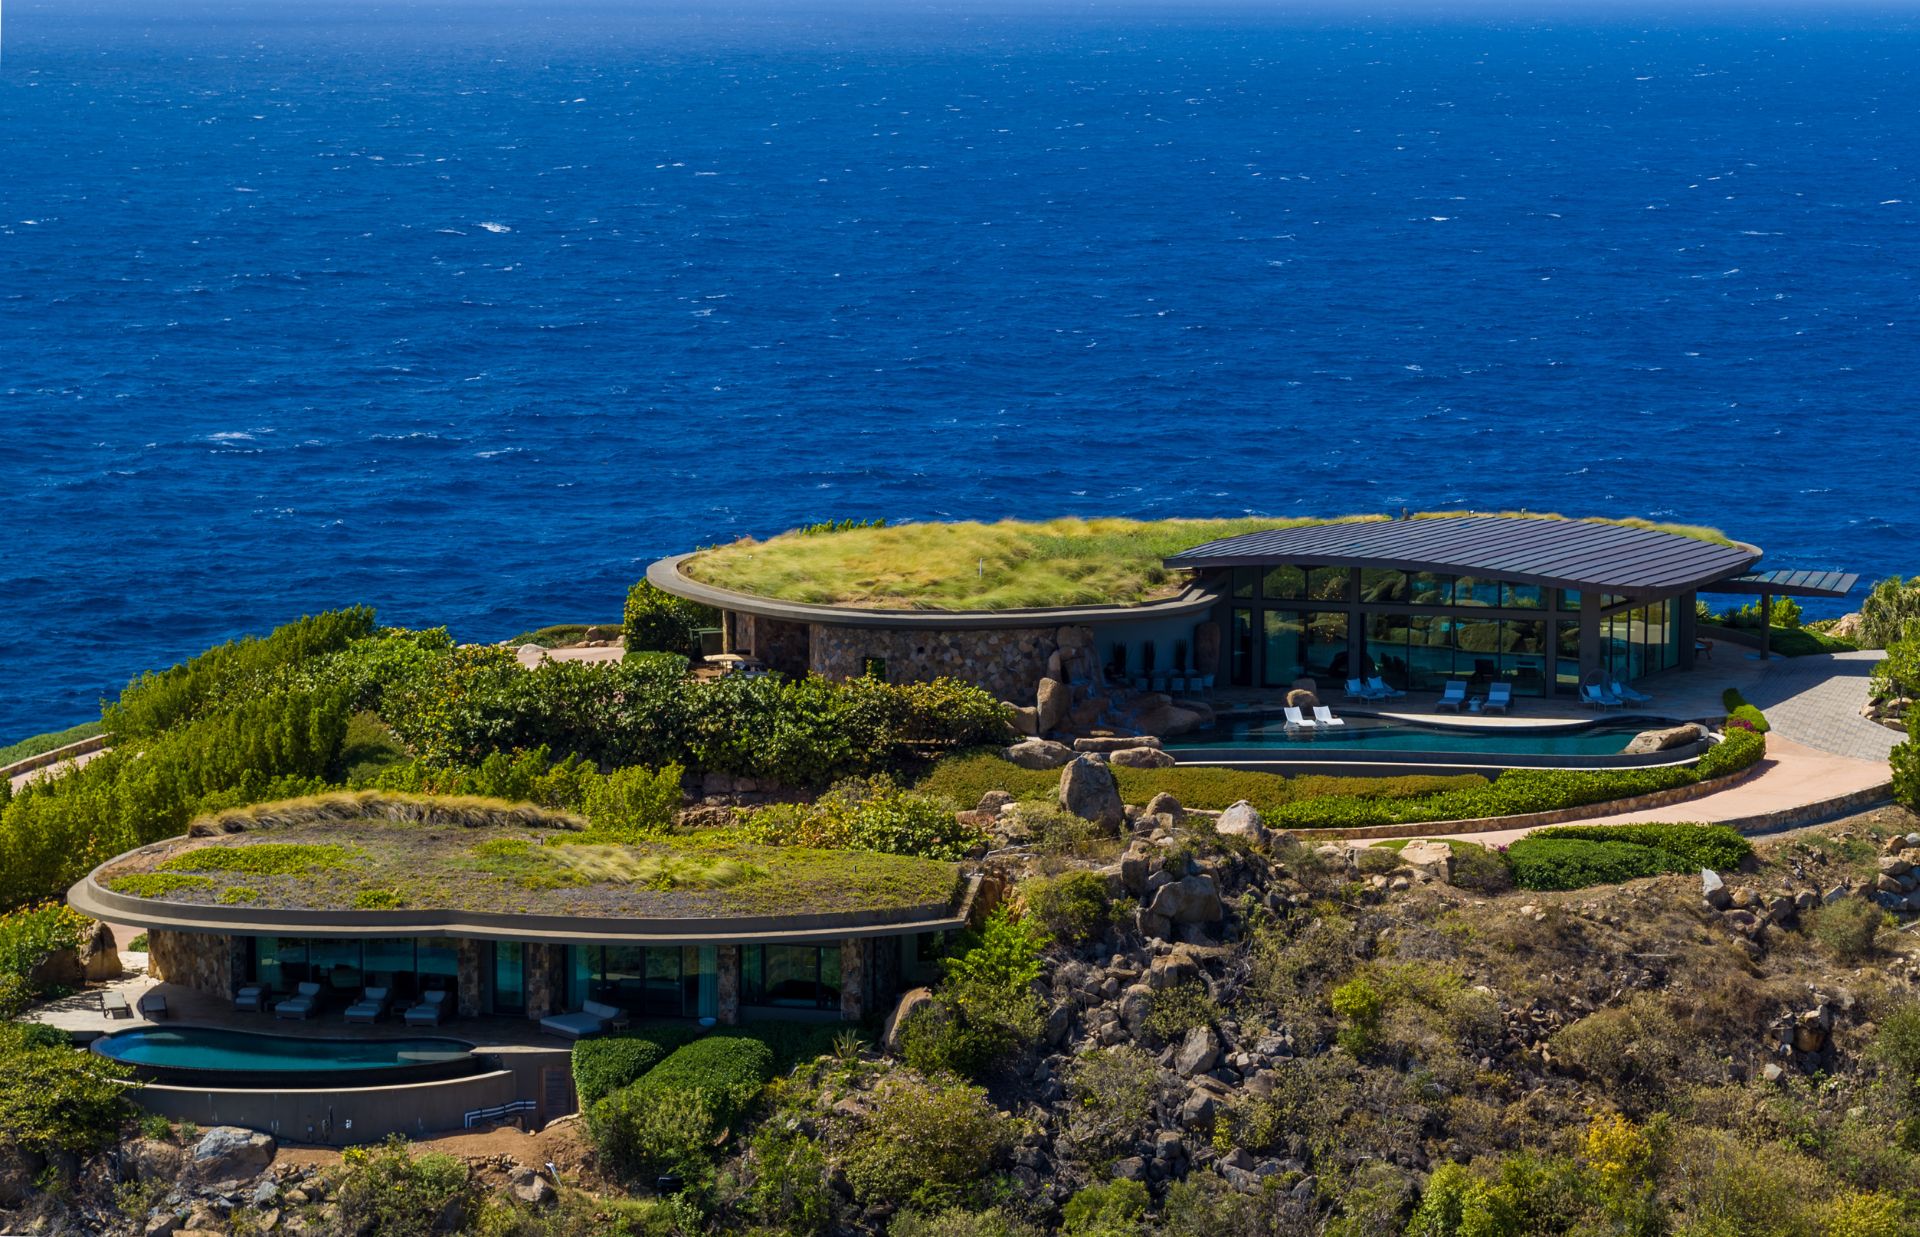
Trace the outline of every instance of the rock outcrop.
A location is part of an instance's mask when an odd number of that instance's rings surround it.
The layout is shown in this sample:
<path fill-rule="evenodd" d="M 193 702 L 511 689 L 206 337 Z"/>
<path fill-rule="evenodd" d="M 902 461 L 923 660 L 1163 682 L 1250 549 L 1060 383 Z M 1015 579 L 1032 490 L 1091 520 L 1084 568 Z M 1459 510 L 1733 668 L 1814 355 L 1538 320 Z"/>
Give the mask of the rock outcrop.
<path fill-rule="evenodd" d="M 1063 769 L 1057 798 L 1062 808 L 1076 816 L 1099 824 L 1104 828 L 1117 830 L 1125 821 L 1125 808 L 1111 771 L 1105 763 L 1090 754 L 1082 754 L 1071 760 Z"/>

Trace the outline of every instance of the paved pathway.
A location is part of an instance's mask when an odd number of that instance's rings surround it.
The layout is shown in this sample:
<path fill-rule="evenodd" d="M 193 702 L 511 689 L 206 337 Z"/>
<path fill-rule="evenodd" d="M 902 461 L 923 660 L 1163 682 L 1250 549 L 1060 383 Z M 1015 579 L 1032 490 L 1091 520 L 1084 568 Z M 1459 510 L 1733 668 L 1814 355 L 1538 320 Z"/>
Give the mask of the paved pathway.
<path fill-rule="evenodd" d="M 81 754 L 60 762 L 11 777 L 10 782 L 11 788 L 16 791 L 33 781 L 57 776 L 85 765 L 111 749 L 103 749 L 98 751 Z"/>
<path fill-rule="evenodd" d="M 1903 739 L 1900 733 L 1864 718 L 1860 711 L 1867 701 L 1870 676 L 1884 653 L 1875 650 L 1791 658 L 1769 663 L 1765 674 L 1742 693 L 1765 713 L 1774 732 L 1802 745 L 1862 760 L 1885 761 L 1892 747 Z"/>

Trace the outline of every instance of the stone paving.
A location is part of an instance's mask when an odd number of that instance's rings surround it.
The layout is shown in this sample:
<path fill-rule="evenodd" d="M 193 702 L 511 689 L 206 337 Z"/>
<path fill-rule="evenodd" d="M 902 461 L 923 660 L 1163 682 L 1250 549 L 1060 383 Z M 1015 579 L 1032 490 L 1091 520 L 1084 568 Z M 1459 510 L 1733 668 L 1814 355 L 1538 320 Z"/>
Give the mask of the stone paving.
<path fill-rule="evenodd" d="M 1903 736 L 1860 715 L 1867 700 L 1870 675 L 1884 654 L 1878 650 L 1796 657 L 1768 663 L 1765 673 L 1751 686 L 1742 689 L 1746 699 L 1765 713 L 1774 732 L 1802 745 L 1861 760 L 1883 761 Z"/>

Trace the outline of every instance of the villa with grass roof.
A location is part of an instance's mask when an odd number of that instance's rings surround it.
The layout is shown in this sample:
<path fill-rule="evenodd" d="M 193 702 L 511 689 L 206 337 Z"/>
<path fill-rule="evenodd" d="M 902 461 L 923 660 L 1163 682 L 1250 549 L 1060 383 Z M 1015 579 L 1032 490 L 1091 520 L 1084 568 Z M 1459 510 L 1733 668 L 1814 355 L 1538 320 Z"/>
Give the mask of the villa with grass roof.
<path fill-rule="evenodd" d="M 196 821 L 188 834 L 132 850 L 102 864 L 69 891 L 69 903 L 90 916 L 146 930 L 155 977 L 222 1000 L 257 984 L 263 1011 L 315 984 L 319 1016 L 338 1017 L 374 989 L 394 1016 L 434 992 L 450 1017 L 545 1018 L 598 1006 L 635 1018 L 859 1020 L 924 975 L 942 934 L 963 926 L 975 890 L 956 864 L 906 856 L 759 845 L 727 829 L 623 841 L 595 834 L 579 817 L 522 804 L 357 792 L 237 809 Z"/>
<path fill-rule="evenodd" d="M 1132 695 L 1126 720 L 1149 732 L 1191 723 L 1181 708 L 1216 687 L 1283 691 L 1307 679 L 1324 689 L 1366 675 L 1413 693 L 1505 682 L 1516 696 L 1571 695 L 1594 674 L 1623 684 L 1692 664 L 1710 649 L 1695 638 L 1695 597 L 1702 592 L 1779 596 L 1844 597 L 1857 577 L 1836 572 L 1755 572 L 1761 550 L 1705 528 L 1529 514 L 1444 513 L 1392 519 L 1375 515 L 1322 520 L 1059 520 L 1046 523 L 934 524 L 804 531 L 662 559 L 648 569 L 653 586 L 721 611 L 727 650 L 788 674 L 877 675 L 899 682 L 954 676 L 987 688 L 1020 709 L 1022 729 L 1080 731 L 1117 720 L 1116 700 Z"/>

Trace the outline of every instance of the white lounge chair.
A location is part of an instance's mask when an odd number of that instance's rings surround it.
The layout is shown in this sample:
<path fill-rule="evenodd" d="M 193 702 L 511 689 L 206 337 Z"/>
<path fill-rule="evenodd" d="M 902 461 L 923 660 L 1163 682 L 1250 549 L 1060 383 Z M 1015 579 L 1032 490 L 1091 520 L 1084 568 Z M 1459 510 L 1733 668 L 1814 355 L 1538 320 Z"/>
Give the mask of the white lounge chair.
<path fill-rule="evenodd" d="M 1286 706 L 1283 710 L 1287 730 L 1314 730 L 1316 723 L 1304 717 L 1300 708 L 1293 706 Z"/>
<path fill-rule="evenodd" d="M 1591 684 L 1582 687 L 1582 702 L 1598 708 L 1622 707 L 1624 703 L 1621 699 L 1604 690 L 1598 684 Z"/>
<path fill-rule="evenodd" d="M 322 989 L 320 983 L 304 982 L 298 985 L 294 996 L 281 1001 L 275 1004 L 274 1011 L 276 1018 L 291 1018 L 304 1019 L 312 1017 L 317 1010 Z"/>
<path fill-rule="evenodd" d="M 421 1000 L 406 1011 L 403 1017 L 404 1023 L 409 1026 L 423 1025 L 430 1026 L 439 1025 L 445 1016 L 448 994 L 446 990 L 432 990 L 422 994 Z"/>
<path fill-rule="evenodd" d="M 1375 694 L 1376 698 L 1387 699 L 1395 699 L 1404 697 L 1406 693 L 1389 685 L 1380 676 L 1375 676 L 1368 679 L 1367 684 L 1368 689 Z"/>
<path fill-rule="evenodd" d="M 132 1018 L 132 1010 L 122 992 L 108 991 L 101 994 L 100 1001 L 102 1011 L 109 1019 Z"/>
<path fill-rule="evenodd" d="M 1506 682 L 1496 682 L 1489 687 L 1488 694 L 1482 706 L 1482 713 L 1495 712 L 1508 713 L 1512 702 L 1512 686 Z"/>
<path fill-rule="evenodd" d="M 1636 703 L 1643 703 L 1650 702 L 1653 697 L 1630 687 L 1617 680 L 1613 680 L 1608 685 L 1607 689 L 1610 694 L 1624 701 Z"/>
<path fill-rule="evenodd" d="M 1359 678 L 1351 678 L 1346 681 L 1345 692 L 1351 698 L 1365 700 L 1373 700 L 1382 698 L 1380 694 Z"/>
<path fill-rule="evenodd" d="M 548 1016 L 540 1021 L 542 1030 L 571 1039 L 577 1039 L 630 1025 L 628 1015 L 616 1007 L 595 1001 L 585 1001 L 580 1012 Z"/>
<path fill-rule="evenodd" d="M 1451 680 L 1446 685 L 1444 691 L 1435 704 L 1435 710 L 1448 710 L 1458 713 L 1465 704 L 1467 699 L 1464 682 L 1460 680 Z"/>
<path fill-rule="evenodd" d="M 376 1023 L 387 1009 L 389 997 L 389 989 L 385 987 L 369 987 L 364 990 L 361 999 L 347 1008 L 345 1012 L 345 1020 L 350 1023 Z"/>
<path fill-rule="evenodd" d="M 1330 727 L 1343 726 L 1347 723 L 1344 719 L 1333 715 L 1328 707 L 1324 705 L 1313 706 L 1314 722 L 1318 727 Z"/>
<path fill-rule="evenodd" d="M 262 1012 L 266 996 L 264 985 L 256 983 L 251 983 L 240 986 L 233 1000 L 234 1009 L 239 1012 Z"/>

